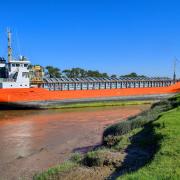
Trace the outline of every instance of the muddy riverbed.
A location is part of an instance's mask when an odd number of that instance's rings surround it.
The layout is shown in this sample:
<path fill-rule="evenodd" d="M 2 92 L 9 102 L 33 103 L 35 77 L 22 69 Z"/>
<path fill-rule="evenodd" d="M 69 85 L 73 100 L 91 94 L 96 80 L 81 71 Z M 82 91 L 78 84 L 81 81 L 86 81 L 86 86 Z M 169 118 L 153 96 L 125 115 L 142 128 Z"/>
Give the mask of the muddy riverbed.
<path fill-rule="evenodd" d="M 36 173 L 58 164 L 69 158 L 72 152 L 77 151 L 83 152 L 92 147 L 101 143 L 102 134 L 105 127 L 133 115 L 137 114 L 146 109 L 151 105 L 135 105 L 134 106 L 118 107 L 92 108 L 61 110 L 44 110 L 14 111 L 0 111 L 0 180 L 8 180 L 31 179 L 35 172 Z"/>

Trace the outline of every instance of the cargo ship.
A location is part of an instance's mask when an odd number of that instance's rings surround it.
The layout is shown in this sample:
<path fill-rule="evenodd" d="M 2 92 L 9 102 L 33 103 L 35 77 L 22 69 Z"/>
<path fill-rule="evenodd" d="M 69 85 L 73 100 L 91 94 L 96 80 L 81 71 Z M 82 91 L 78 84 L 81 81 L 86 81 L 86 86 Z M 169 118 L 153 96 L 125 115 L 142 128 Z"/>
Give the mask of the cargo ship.
<path fill-rule="evenodd" d="M 115 100 L 122 100 L 145 99 L 156 99 L 164 97 L 167 97 L 180 92 L 180 81 L 176 78 L 174 73 L 174 78 L 156 77 L 137 77 L 101 78 L 90 77 L 82 78 L 69 78 L 65 77 L 59 78 L 46 76 L 43 72 L 43 68 L 40 66 L 32 66 L 30 61 L 24 56 L 20 56 L 18 59 L 14 59 L 12 55 L 11 38 L 11 33 L 12 32 L 8 31 L 8 59 L 7 63 L 4 58 L 0 58 L 0 106 L 1 108 L 9 106 L 26 107 L 41 107 L 56 104 L 84 102 L 96 101 Z"/>

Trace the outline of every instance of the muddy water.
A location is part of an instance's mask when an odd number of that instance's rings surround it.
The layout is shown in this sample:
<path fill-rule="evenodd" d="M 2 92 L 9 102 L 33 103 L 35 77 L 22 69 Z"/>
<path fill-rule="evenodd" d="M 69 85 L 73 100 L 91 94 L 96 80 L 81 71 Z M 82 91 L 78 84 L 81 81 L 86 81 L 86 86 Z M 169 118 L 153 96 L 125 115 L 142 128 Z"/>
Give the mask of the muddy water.
<path fill-rule="evenodd" d="M 0 111 L 0 180 L 31 179 L 33 174 L 55 165 L 69 158 L 70 154 L 75 151 L 85 151 L 95 145 L 101 143 L 102 133 L 106 126 L 122 120 L 122 119 L 139 113 L 143 110 L 149 108 L 149 105 L 137 105 L 139 106 L 117 107 L 95 108 L 68 110 L 45 110 L 41 111 L 37 110 L 29 111 Z"/>

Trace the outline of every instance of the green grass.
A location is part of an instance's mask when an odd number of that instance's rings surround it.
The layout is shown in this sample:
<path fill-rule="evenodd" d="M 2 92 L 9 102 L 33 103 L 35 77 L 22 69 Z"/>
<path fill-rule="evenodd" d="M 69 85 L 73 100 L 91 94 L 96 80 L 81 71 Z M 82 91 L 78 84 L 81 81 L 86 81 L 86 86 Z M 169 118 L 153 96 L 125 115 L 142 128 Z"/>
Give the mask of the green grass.
<path fill-rule="evenodd" d="M 64 163 L 52 168 L 50 168 L 46 171 L 36 175 L 33 178 L 33 180 L 51 180 L 49 179 L 53 180 L 53 179 L 55 180 L 58 174 L 63 172 L 71 170 L 72 168 L 77 166 L 78 165 L 70 161 L 68 161 Z"/>
<path fill-rule="evenodd" d="M 94 107 L 98 107 L 113 106 L 121 106 L 136 105 L 151 104 L 155 101 L 145 101 L 141 100 L 143 101 L 109 101 L 95 102 L 81 103 L 77 103 L 62 105 L 57 105 L 49 106 L 46 108 L 53 109 L 59 109 L 74 108 L 79 108 Z"/>
<path fill-rule="evenodd" d="M 126 149 L 128 146 L 129 145 L 131 144 L 131 140 L 130 140 L 132 136 L 133 136 L 138 133 L 142 130 L 142 128 L 138 128 L 133 130 L 127 134 L 120 136 L 116 137 L 120 139 L 111 147 L 114 149 L 118 151 L 120 151 Z"/>
<path fill-rule="evenodd" d="M 180 104 L 180 100 L 179 95 L 168 100 L 164 100 L 153 104 L 150 109 L 143 112 L 137 116 L 128 118 L 128 119 L 126 122 L 125 120 L 121 122 L 114 124 L 106 128 L 103 134 L 103 139 L 107 137 L 108 136 L 121 136 L 125 134 L 127 134 L 134 129 L 143 127 L 143 126 L 149 122 L 154 121 L 160 117 L 163 112 L 165 112 L 179 106 Z"/>
<path fill-rule="evenodd" d="M 150 180 L 148 179 L 155 180 L 175 179 L 180 179 L 180 109 L 178 108 L 177 108 L 165 113 L 163 113 L 163 115 L 159 119 L 151 124 L 152 125 L 154 130 L 155 138 L 159 139 L 159 136 L 164 137 L 158 142 L 159 148 L 159 149 L 150 163 L 147 164 L 143 167 L 136 171 L 132 173 L 126 174 L 125 175 L 118 178 L 119 180 L 123 179 L 128 180 Z M 152 140 L 147 138 L 149 137 L 144 137 L 144 138 L 147 142 Z"/>

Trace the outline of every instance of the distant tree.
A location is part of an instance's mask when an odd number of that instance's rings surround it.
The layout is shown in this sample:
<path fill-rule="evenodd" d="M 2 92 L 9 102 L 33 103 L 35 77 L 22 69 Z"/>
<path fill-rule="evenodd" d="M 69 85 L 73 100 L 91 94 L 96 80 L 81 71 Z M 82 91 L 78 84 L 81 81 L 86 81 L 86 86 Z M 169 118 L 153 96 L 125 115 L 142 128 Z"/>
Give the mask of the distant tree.
<path fill-rule="evenodd" d="M 72 68 L 71 71 L 71 78 L 79 78 L 80 76 L 80 68 Z"/>
<path fill-rule="evenodd" d="M 121 76 L 124 77 L 138 77 L 137 73 L 133 72 L 132 73 L 125 75 Z"/>
<path fill-rule="evenodd" d="M 61 76 L 61 72 L 59 68 L 51 66 L 46 66 L 45 68 L 47 72 L 46 71 L 45 75 L 50 77 L 51 78 L 60 78 Z"/>
<path fill-rule="evenodd" d="M 96 71 L 90 70 L 88 70 L 87 73 L 88 77 L 100 77 L 100 75 L 99 71 L 95 70 Z"/>
<path fill-rule="evenodd" d="M 111 78 L 117 78 L 117 75 L 113 74 L 112 76 L 111 74 Z"/>
<path fill-rule="evenodd" d="M 71 78 L 71 70 L 67 69 L 66 69 L 62 71 L 63 75 L 64 76 L 70 78 Z"/>
<path fill-rule="evenodd" d="M 89 77 L 93 77 L 97 76 L 97 72 L 90 70 L 87 71 L 87 76 Z"/>
<path fill-rule="evenodd" d="M 81 68 L 74 68 L 70 69 L 67 69 L 63 71 L 63 75 L 69 78 L 78 78 L 93 77 L 109 77 L 107 73 L 100 73 L 99 71 L 95 70 L 85 70 Z"/>
<path fill-rule="evenodd" d="M 87 78 L 87 70 L 81 69 L 80 67 L 80 71 L 81 77 L 85 78 L 86 76 Z"/>
<path fill-rule="evenodd" d="M 99 71 L 95 70 L 96 71 L 90 70 L 87 71 L 87 76 L 90 77 L 98 77 L 96 78 L 105 77 L 103 78 L 108 77 L 109 77 L 107 73 L 100 73 Z"/>
<path fill-rule="evenodd" d="M 87 71 L 81 68 L 73 68 L 71 69 L 67 69 L 63 71 L 63 73 L 66 77 L 71 78 L 80 78 L 87 77 Z"/>
<path fill-rule="evenodd" d="M 126 75 L 120 76 L 123 77 L 145 77 L 147 76 L 141 75 L 136 74 L 138 73 L 133 72 L 131 73 Z"/>
<path fill-rule="evenodd" d="M 87 76 L 87 71 L 81 68 L 72 68 L 71 71 L 72 77 L 77 78 L 82 78 Z"/>
<path fill-rule="evenodd" d="M 101 73 L 101 77 L 106 78 L 110 76 L 106 73 Z"/>
<path fill-rule="evenodd" d="M 102 73 L 97 70 L 86 70 L 82 68 L 76 67 L 77 68 L 66 69 L 61 72 L 60 69 L 52 66 L 46 66 L 45 68 L 46 72 L 45 75 L 51 77 L 58 77 L 56 78 L 60 77 L 75 78 L 82 78 L 91 77 L 102 78 L 106 78 L 110 77 L 115 78 L 118 76 L 114 74 L 110 76 L 106 73 Z M 130 76 L 131 77 L 136 77 L 137 75 L 136 73 L 132 73 L 129 75 L 125 75 L 124 77 Z"/>

